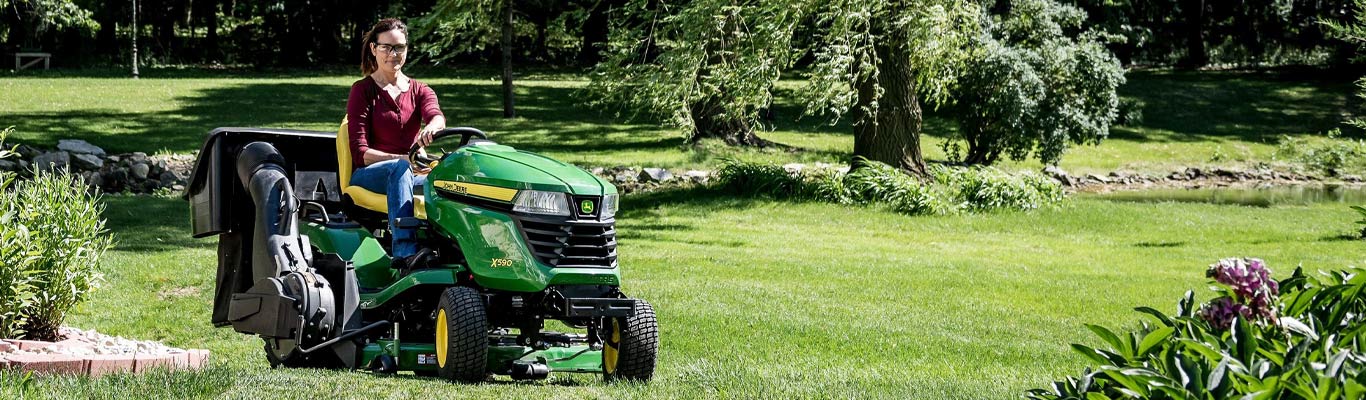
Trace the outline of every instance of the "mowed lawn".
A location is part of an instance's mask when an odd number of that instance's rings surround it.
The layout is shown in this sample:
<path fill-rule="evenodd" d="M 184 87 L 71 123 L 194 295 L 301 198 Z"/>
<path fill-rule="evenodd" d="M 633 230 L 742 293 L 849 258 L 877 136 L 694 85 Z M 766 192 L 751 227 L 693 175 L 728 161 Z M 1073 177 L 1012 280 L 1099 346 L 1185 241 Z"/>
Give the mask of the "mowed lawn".
<path fill-rule="evenodd" d="M 106 216 L 118 243 L 104 261 L 107 285 L 69 319 L 70 325 L 133 338 L 162 340 L 174 346 L 211 349 L 213 367 L 202 372 L 108 377 L 99 379 L 47 378 L 35 380 L 26 393 L 31 398 L 625 398 L 856 398 L 1009 399 L 1085 367 L 1085 361 L 1067 348 L 1073 342 L 1099 345 L 1082 324 L 1133 327 L 1142 317 L 1130 308 L 1145 304 L 1171 312 L 1179 295 L 1191 288 L 1207 299 L 1203 269 L 1220 257 L 1261 256 L 1283 278 L 1299 264 L 1310 270 L 1363 265 L 1363 243 L 1351 237 L 1353 213 L 1342 205 L 1252 207 L 1185 203 L 1128 203 L 1078 196 L 1060 207 L 1021 213 L 909 217 L 872 208 L 732 198 L 703 190 L 627 196 L 618 222 L 625 291 L 654 303 L 661 326 L 662 341 L 656 379 L 648 385 L 604 385 L 596 375 L 557 375 L 544 382 L 462 385 L 410 376 L 378 377 L 362 372 L 268 369 L 258 339 L 209 326 L 216 240 L 189 238 L 187 205 L 183 201 L 150 197 L 108 197 Z M 0 399 L 19 396 L 14 375 L 0 374 Z"/>
<path fill-rule="evenodd" d="M 0 127 L 15 125 L 13 141 L 49 146 L 64 138 L 82 138 L 116 153 L 136 151 L 186 153 L 197 150 L 208 130 L 225 125 L 335 130 L 344 113 L 348 88 L 358 77 L 350 72 L 224 73 L 152 69 L 140 81 L 122 77 L 122 72 L 71 72 L 33 73 L 0 80 Z M 649 118 L 626 119 L 630 112 L 587 107 L 586 78 L 578 73 L 528 73 L 516 82 L 517 119 L 502 119 L 500 85 L 494 74 L 469 71 L 419 68 L 411 74 L 433 86 L 451 125 L 475 126 L 492 133 L 494 140 L 584 166 L 641 166 L 715 169 L 724 158 L 771 162 L 847 162 L 854 143 L 847 118 L 832 125 L 820 117 L 801 117 L 801 102 L 791 94 L 803 83 L 794 80 L 781 82 L 772 120 L 760 136 L 787 145 L 788 149 L 740 150 L 713 143 L 687 147 L 679 131 Z M 1103 145 L 1075 147 L 1065 155 L 1060 166 L 1075 174 L 1124 170 L 1162 174 L 1189 166 L 1248 166 L 1279 163 L 1273 153 L 1280 136 L 1319 136 L 1339 125 L 1352 93 L 1351 78 L 1312 72 L 1203 72 L 1131 71 L 1120 94 L 1143 104 L 1143 123 L 1115 127 Z M 941 143 L 957 126 L 928 106 L 923 149 L 930 160 L 944 160 Z M 1005 168 L 1038 170 L 1042 166 L 1037 161 L 1003 162 Z"/>

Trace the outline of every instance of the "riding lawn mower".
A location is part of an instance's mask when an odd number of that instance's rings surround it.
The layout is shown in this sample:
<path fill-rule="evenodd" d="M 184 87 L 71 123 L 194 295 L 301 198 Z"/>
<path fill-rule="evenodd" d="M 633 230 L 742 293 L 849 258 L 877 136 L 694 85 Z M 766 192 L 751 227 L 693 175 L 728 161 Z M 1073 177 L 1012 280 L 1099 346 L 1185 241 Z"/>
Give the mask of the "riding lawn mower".
<path fill-rule="evenodd" d="M 345 120 L 337 133 L 255 128 L 221 128 L 211 131 L 198 157 L 189 192 L 194 237 L 218 236 L 218 266 L 212 324 L 262 338 L 265 357 L 273 367 L 366 369 L 387 374 L 405 371 L 463 382 L 480 382 L 495 373 L 517 379 L 544 379 L 552 372 L 600 373 L 607 380 L 650 381 L 655 370 L 659 331 L 651 304 L 622 293 L 614 220 L 620 198 L 614 185 L 572 165 L 496 143 L 476 128 L 456 128 L 440 131 L 424 152 L 414 146 L 410 156 L 431 167 L 424 186 L 414 192 L 415 217 L 391 221 L 398 226 L 417 229 L 420 246 L 415 262 L 393 263 L 385 196 L 349 184 L 352 163 Z M 546 320 L 554 321 L 567 332 L 547 331 Z"/>

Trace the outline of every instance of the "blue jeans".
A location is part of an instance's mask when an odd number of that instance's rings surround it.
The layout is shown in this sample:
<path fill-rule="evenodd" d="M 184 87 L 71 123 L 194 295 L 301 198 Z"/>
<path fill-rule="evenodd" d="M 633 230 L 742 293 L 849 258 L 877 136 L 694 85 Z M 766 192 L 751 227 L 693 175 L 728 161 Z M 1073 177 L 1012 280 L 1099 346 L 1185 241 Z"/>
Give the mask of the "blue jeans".
<path fill-rule="evenodd" d="M 415 185 L 420 186 L 425 184 L 426 176 L 413 176 L 408 161 L 403 159 L 398 159 L 374 163 L 355 170 L 352 174 L 350 184 L 361 187 L 372 192 L 386 194 L 389 225 L 392 237 L 392 258 L 407 257 L 417 252 L 416 230 L 411 228 L 400 229 L 396 225 L 397 218 L 410 217 L 414 216 L 413 192 Z"/>

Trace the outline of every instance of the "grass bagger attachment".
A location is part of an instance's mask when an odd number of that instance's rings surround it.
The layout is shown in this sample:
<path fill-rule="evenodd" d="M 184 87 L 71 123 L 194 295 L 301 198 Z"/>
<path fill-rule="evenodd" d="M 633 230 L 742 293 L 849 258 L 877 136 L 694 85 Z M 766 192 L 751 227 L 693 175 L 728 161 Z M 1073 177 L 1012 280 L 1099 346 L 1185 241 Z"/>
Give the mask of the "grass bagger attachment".
<path fill-rule="evenodd" d="M 219 128 L 210 133 L 199 155 L 189 191 L 195 237 L 219 236 L 218 269 L 212 323 L 263 338 L 265 355 L 272 366 L 365 369 L 381 373 L 404 371 L 466 382 L 484 381 L 491 374 L 509 375 L 514 379 L 544 379 L 552 372 L 600 373 L 607 380 L 649 381 L 655 371 L 659 330 L 651 304 L 621 292 L 614 221 L 619 198 L 615 186 L 577 167 L 490 141 L 484 133 L 472 128 L 450 128 L 435 135 L 430 158 L 413 148 L 413 155 L 432 167 L 425 184 L 414 196 L 415 217 L 394 221 L 400 226 L 418 229 L 419 258 L 405 269 L 392 269 L 385 195 L 349 185 L 351 158 L 344 121 L 338 133 L 254 128 Z M 562 331 L 546 330 L 547 320 Z"/>

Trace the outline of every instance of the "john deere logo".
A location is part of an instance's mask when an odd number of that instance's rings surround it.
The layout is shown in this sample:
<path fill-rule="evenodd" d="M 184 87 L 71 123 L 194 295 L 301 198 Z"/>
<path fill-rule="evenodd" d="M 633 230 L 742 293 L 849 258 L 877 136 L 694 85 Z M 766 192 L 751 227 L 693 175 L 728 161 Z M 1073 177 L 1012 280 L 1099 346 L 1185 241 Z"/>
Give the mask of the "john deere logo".
<path fill-rule="evenodd" d="M 594 209 L 594 203 L 590 200 L 583 200 L 581 203 L 581 212 L 584 214 L 589 214 L 593 213 Z"/>

